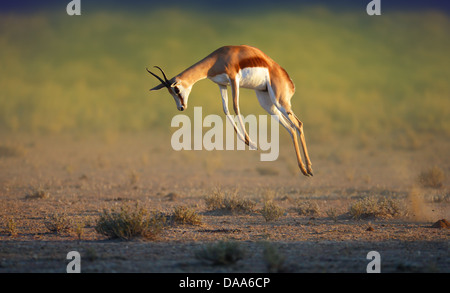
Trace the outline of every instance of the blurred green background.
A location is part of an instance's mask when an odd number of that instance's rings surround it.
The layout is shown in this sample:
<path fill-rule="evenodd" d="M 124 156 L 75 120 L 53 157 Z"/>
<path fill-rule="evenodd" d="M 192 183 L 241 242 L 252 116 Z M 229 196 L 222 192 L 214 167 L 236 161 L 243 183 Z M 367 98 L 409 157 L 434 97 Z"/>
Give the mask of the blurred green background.
<path fill-rule="evenodd" d="M 179 113 L 172 98 L 165 90 L 149 92 L 158 82 L 144 68 L 159 65 L 172 77 L 221 46 L 235 44 L 246 44 L 258 47 L 286 69 L 296 85 L 296 93 L 292 99 L 293 109 L 304 123 L 309 140 L 319 141 L 330 135 L 348 135 L 373 138 L 406 136 L 412 140 L 426 132 L 450 138 L 450 16 L 445 12 L 436 10 L 384 11 L 382 16 L 367 16 L 365 8 L 337 11 L 322 5 L 296 6 L 267 5 L 257 10 L 248 9 L 239 12 L 189 8 L 181 4 L 142 9 L 82 9 L 82 16 L 69 16 L 65 13 L 66 1 L 60 10 L 16 11 L 0 11 L 0 132 L 4 134 L 13 133 L 95 133 L 107 131 L 132 131 L 169 130 L 172 117 Z M 201 81 L 194 86 L 189 101 L 189 109 L 182 114 L 193 115 L 193 106 L 203 106 L 203 114 L 222 114 L 222 106 L 218 87 L 210 81 Z M 252 91 L 241 90 L 241 110 L 244 115 L 264 113 Z"/>

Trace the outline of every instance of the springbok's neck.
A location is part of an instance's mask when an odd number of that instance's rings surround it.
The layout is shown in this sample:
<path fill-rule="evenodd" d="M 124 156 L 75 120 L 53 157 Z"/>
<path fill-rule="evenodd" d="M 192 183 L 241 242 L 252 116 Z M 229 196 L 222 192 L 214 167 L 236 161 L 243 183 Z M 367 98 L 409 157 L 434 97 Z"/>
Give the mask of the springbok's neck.
<path fill-rule="evenodd" d="M 191 86 L 197 82 L 198 81 L 204 79 L 208 76 L 208 72 L 212 66 L 214 61 L 212 58 L 208 58 L 209 56 L 191 66 L 177 76 L 181 79 L 186 83 Z"/>

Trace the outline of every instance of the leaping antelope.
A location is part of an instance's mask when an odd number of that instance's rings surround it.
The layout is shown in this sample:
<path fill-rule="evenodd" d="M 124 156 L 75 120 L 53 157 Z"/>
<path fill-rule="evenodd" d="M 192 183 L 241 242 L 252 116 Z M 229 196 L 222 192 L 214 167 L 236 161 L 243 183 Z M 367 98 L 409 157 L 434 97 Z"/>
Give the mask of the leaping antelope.
<path fill-rule="evenodd" d="M 227 117 L 231 117 L 228 108 L 227 86 L 231 87 L 234 111 L 238 118 L 239 124 L 244 133 L 243 135 L 231 120 L 239 137 L 250 147 L 256 148 L 254 144 L 250 139 L 245 128 L 240 114 L 239 103 L 239 87 L 254 89 L 260 105 L 270 114 L 278 116 L 280 124 L 286 128 L 292 138 L 299 168 L 305 176 L 313 176 L 312 165 L 308 153 L 303 128 L 303 124 L 292 111 L 290 101 L 295 91 L 295 86 L 286 71 L 279 65 L 259 49 L 245 45 L 239 46 L 226 46 L 219 48 L 203 59 L 169 80 L 162 69 L 155 65 L 162 73 L 164 80 L 147 69 L 148 72 L 158 79 L 161 83 L 150 90 L 157 90 L 166 87 L 175 100 L 178 110 L 182 111 L 187 108 L 188 98 L 193 85 L 198 81 L 207 78 L 218 84 L 222 98 L 223 110 Z M 297 134 L 300 139 L 306 163 L 306 169 L 302 160 L 299 148 Z"/>

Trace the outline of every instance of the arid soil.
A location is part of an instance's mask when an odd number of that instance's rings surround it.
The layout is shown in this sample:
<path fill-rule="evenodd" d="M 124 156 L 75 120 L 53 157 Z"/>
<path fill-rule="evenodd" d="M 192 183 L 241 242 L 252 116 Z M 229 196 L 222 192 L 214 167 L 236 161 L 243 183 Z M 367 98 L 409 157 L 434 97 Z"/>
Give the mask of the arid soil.
<path fill-rule="evenodd" d="M 84 135 L 4 135 L 1 141 L 0 166 L 0 272 L 66 272 L 66 254 L 73 249 L 81 253 L 81 272 L 267 272 L 271 269 L 263 252 L 268 242 L 284 257 L 284 263 L 275 269 L 280 272 L 366 272 L 368 251 L 378 251 L 381 257 L 381 272 L 450 272 L 450 229 L 431 226 L 440 219 L 450 219 L 450 156 L 450 140 L 434 137 L 427 138 L 427 142 L 411 148 L 387 143 L 330 139 L 309 143 L 309 148 L 315 176 L 309 179 L 301 175 L 296 165 L 294 152 L 289 138 L 283 137 L 278 161 L 259 162 L 259 151 L 173 151 L 170 144 L 170 135 L 155 133 L 124 134 L 109 133 L 96 136 Z M 137 205 L 170 215 L 176 206 L 187 206 L 202 216 L 200 225 L 178 224 L 168 225 L 155 239 L 111 240 L 96 232 L 95 225 L 103 210 Z M 356 219 L 349 213 L 351 204 L 368 196 L 393 198 L 402 204 L 399 215 Z M 196 251 L 219 240 L 236 241 L 246 250 L 244 257 L 232 265 L 214 265 L 196 257 Z M 252 212 L 238 213 L 208 210 L 204 198 L 218 190 L 251 200 L 257 204 Z M 446 175 L 440 188 L 421 187 L 418 177 L 421 172 L 437 165 Z M 51 232 L 45 224 L 54 213 L 65 214 L 72 222 L 72 229 L 58 234 Z M 267 199 L 284 209 L 284 214 L 277 219 L 267 222 L 260 212 Z M 305 201 L 314 202 L 318 208 L 315 215 L 301 215 L 295 207 Z"/>

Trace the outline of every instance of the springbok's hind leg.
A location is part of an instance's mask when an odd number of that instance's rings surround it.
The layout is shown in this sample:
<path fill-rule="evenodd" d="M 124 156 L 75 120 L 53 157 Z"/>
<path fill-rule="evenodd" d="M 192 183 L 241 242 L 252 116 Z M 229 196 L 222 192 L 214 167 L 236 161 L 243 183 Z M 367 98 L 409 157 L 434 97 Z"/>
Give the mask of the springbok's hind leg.
<path fill-rule="evenodd" d="M 298 134 L 299 135 L 305 159 L 306 164 L 307 172 L 310 176 L 313 176 L 312 164 L 309 155 L 307 148 L 305 137 L 303 129 L 303 124 L 294 113 L 291 109 L 289 112 L 288 110 L 288 116 L 291 122 L 294 124 Z"/>
<path fill-rule="evenodd" d="M 308 176 L 312 176 L 305 167 L 304 163 L 303 163 L 298 143 L 297 132 L 292 122 L 285 118 L 281 111 L 273 104 L 270 96 L 267 91 L 255 91 L 260 104 L 269 114 L 277 116 L 280 124 L 288 131 L 292 139 L 296 155 L 297 161 L 299 168 L 303 174 L 303 175 Z"/>
<path fill-rule="evenodd" d="M 307 149 L 305 137 L 303 131 L 303 124 L 296 116 L 293 112 L 290 105 L 290 98 L 292 97 L 277 98 L 273 87 L 269 83 L 268 88 L 268 93 L 271 100 L 273 104 L 279 111 L 282 116 L 286 119 L 289 124 L 295 130 L 293 131 L 297 133 L 293 137 L 299 136 L 305 158 L 306 164 L 307 166 L 306 175 L 301 167 L 302 171 L 306 176 L 313 176 L 312 166 Z M 296 141 L 293 143 L 296 147 L 296 154 L 298 147 L 298 142 Z"/>
<path fill-rule="evenodd" d="M 298 164 L 301 171 L 305 176 L 313 176 L 312 172 L 311 165 L 307 165 L 307 169 L 306 169 L 304 164 L 303 163 L 300 152 L 298 144 L 297 132 L 296 130 L 291 128 L 289 131 L 291 135 L 293 141 L 297 159 Z"/>

